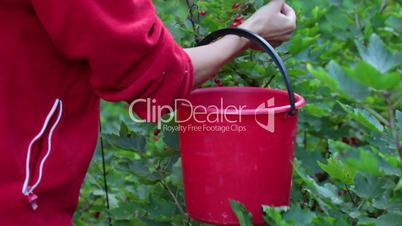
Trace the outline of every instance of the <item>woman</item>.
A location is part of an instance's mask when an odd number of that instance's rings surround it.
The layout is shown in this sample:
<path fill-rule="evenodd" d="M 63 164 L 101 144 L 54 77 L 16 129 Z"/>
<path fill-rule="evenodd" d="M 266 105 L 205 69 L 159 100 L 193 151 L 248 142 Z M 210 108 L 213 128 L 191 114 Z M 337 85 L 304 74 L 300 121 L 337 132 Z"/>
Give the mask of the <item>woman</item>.
<path fill-rule="evenodd" d="M 184 50 L 177 45 L 156 14 L 150 0 L 89 1 L 75 0 L 62 1 L 46 0 L 0 0 L 0 102 L 2 107 L 0 111 L 0 132 L 2 144 L 0 148 L 0 225 L 72 225 L 73 214 L 77 204 L 80 188 L 97 143 L 100 98 L 110 101 L 132 101 L 139 98 L 155 98 L 158 104 L 170 104 L 177 98 L 185 98 L 193 88 L 211 77 L 228 61 L 247 48 L 249 42 L 236 36 L 228 36 L 210 45 Z M 288 40 L 295 27 L 296 17 L 293 10 L 281 0 L 274 0 L 260 9 L 241 26 L 246 29 L 256 32 L 272 42 L 282 42 Z M 137 108 L 136 113 L 145 118 L 145 109 Z"/>

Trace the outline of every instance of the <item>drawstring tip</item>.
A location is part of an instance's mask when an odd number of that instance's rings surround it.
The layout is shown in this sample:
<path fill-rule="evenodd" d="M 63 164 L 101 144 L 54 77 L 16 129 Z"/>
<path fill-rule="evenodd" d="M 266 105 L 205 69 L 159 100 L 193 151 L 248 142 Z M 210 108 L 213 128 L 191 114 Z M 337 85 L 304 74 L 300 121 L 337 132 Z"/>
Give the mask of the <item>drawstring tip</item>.
<path fill-rule="evenodd" d="M 38 209 L 38 205 L 37 202 L 38 196 L 36 194 L 32 193 L 31 192 L 28 196 L 28 200 L 31 205 L 32 209 L 34 210 Z"/>
<path fill-rule="evenodd" d="M 32 201 L 31 206 L 34 211 L 38 209 L 38 206 L 36 202 L 33 202 Z"/>

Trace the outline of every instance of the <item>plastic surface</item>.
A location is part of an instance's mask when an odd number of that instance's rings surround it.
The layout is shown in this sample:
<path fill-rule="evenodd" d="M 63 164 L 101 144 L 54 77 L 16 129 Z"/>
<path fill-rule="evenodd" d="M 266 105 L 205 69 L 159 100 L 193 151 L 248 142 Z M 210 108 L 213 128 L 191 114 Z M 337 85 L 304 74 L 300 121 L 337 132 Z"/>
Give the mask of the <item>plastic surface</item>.
<path fill-rule="evenodd" d="M 178 110 L 178 115 L 180 130 L 180 138 L 186 207 L 189 214 L 192 218 L 204 222 L 217 225 L 239 225 L 236 217 L 230 206 L 230 200 L 240 201 L 253 215 L 254 224 L 258 225 L 263 224 L 261 205 L 277 207 L 284 207 L 289 206 L 292 174 L 292 166 L 297 128 L 297 110 L 304 106 L 305 100 L 300 96 L 294 93 L 284 63 L 269 43 L 261 37 L 251 32 L 236 28 L 229 28 L 214 32 L 199 43 L 205 45 L 227 34 L 233 34 L 249 39 L 270 55 L 281 73 L 286 86 L 286 91 L 262 88 L 244 87 L 218 87 L 195 90 L 189 97 L 189 103 L 183 103 Z"/>
<path fill-rule="evenodd" d="M 178 111 L 178 119 L 186 122 L 181 122 L 180 142 L 181 146 L 186 205 L 189 215 L 194 219 L 208 223 L 220 225 L 238 225 L 237 220 L 230 206 L 230 200 L 237 200 L 244 204 L 253 215 L 255 224 L 263 223 L 261 205 L 265 205 L 281 207 L 289 205 L 289 200 L 291 187 L 292 167 L 297 126 L 297 110 L 294 116 L 289 115 L 290 108 L 287 91 L 247 87 L 219 87 L 215 88 L 200 89 L 193 92 L 189 99 L 193 106 L 182 105 Z M 206 117 L 210 119 L 224 116 L 225 111 L 212 110 L 207 112 L 197 111 L 194 106 L 220 106 L 223 98 L 223 108 L 232 105 L 237 106 L 244 105 L 248 106 L 243 114 L 233 111 L 225 115 L 221 121 L 213 120 L 209 123 Z M 270 98 L 275 98 L 275 107 L 269 108 L 270 111 L 274 111 L 274 132 L 267 131 L 256 122 L 269 123 L 269 113 L 255 109 Z M 296 108 L 302 107 L 306 101 L 300 96 L 296 95 Z M 224 127 L 229 127 L 231 131 L 222 131 Z M 194 112 L 198 112 L 196 117 L 190 117 Z M 241 121 L 238 120 L 241 114 Z"/>

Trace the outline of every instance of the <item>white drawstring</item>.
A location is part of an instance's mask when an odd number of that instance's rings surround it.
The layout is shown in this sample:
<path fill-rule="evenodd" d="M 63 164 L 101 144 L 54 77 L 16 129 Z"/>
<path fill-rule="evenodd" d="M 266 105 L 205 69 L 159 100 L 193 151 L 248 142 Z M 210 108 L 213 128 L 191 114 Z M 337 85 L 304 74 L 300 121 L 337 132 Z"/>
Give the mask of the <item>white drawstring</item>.
<path fill-rule="evenodd" d="M 37 196 L 33 193 L 36 188 L 40 183 L 42 179 L 44 165 L 51 152 L 52 148 L 52 136 L 55 129 L 59 123 L 62 116 L 63 111 L 63 107 L 61 99 L 56 99 L 56 100 L 51 110 L 48 114 L 42 128 L 38 134 L 33 138 L 28 147 L 26 159 L 26 170 L 24 183 L 22 189 L 22 193 L 29 198 L 28 199 L 32 206 L 34 210 L 38 208 L 38 206 L 36 203 Z M 50 121 L 59 106 L 59 113 L 56 120 L 51 128 L 49 132 L 48 139 L 48 149 L 46 155 L 42 159 L 40 163 L 39 171 L 39 175 L 37 180 L 35 184 L 29 187 L 30 173 L 30 161 L 31 157 L 32 147 L 35 142 L 42 137 L 47 128 Z"/>

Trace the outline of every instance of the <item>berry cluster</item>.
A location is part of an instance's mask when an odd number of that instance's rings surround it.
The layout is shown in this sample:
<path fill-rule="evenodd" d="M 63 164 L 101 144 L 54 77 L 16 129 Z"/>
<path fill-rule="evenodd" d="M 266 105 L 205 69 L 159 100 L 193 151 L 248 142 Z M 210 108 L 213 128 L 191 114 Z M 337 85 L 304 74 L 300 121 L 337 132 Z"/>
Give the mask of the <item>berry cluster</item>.
<path fill-rule="evenodd" d="M 244 23 L 244 17 L 243 19 L 242 15 L 237 15 L 235 19 L 233 21 L 231 25 L 232 29 L 233 28 L 237 27 L 243 23 Z M 232 9 L 235 11 L 237 11 L 241 9 L 241 4 L 238 2 L 237 2 L 232 5 Z M 202 10 L 201 12 L 200 10 L 200 16 L 205 17 L 207 15 L 207 11 L 206 10 Z"/>
<path fill-rule="evenodd" d="M 216 86 L 222 87 L 223 85 L 222 81 L 219 79 L 215 79 L 214 81 Z"/>

